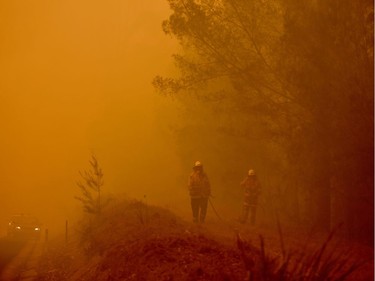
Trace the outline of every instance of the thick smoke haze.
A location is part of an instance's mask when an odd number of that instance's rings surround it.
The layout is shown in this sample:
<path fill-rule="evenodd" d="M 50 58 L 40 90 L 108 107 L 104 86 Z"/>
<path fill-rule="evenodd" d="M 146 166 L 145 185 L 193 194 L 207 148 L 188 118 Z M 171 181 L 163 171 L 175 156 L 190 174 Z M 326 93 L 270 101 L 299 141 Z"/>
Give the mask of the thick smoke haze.
<path fill-rule="evenodd" d="M 174 151 L 173 141 L 169 140 L 163 118 L 168 102 L 155 94 L 151 84 L 152 78 L 157 74 L 169 73 L 172 69 L 171 55 L 178 44 L 162 33 L 161 22 L 168 17 L 169 8 L 164 0 L 150 1 L 39 1 L 1 1 L 0 6 L 0 175 L 0 230 L 4 232 L 8 218 L 15 213 L 28 213 L 36 215 L 47 225 L 65 225 L 65 219 L 74 220 L 82 211 L 81 204 L 73 197 L 80 194 L 75 182 L 79 179 L 79 172 L 89 169 L 89 160 L 92 154 L 96 156 L 103 170 L 105 183 L 103 192 L 113 196 L 124 194 L 136 198 L 142 198 L 146 194 L 148 199 L 168 203 L 167 191 L 176 187 L 180 166 Z"/>

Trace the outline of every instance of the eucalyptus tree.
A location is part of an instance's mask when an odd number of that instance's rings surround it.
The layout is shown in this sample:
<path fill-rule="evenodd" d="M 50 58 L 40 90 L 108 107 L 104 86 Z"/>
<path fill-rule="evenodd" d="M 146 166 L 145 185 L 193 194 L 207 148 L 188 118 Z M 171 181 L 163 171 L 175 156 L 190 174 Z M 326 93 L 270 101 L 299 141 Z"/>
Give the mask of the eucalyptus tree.
<path fill-rule="evenodd" d="M 301 149 L 294 159 L 299 164 L 303 158 L 310 173 L 303 172 L 304 176 L 311 179 L 310 193 L 316 198 L 313 202 L 327 202 L 323 204 L 316 204 L 320 222 L 328 227 L 331 219 L 324 214 L 331 214 L 330 206 L 335 208 L 334 212 L 344 209 L 344 215 L 336 220 L 345 222 L 350 234 L 359 236 L 373 231 L 373 216 L 371 216 L 373 205 L 373 91 L 374 76 L 373 69 L 373 1 L 357 1 L 319 0 L 303 3 L 293 0 L 285 0 L 284 35 L 282 41 L 282 53 L 284 58 L 279 66 L 285 81 L 292 86 L 299 103 L 311 113 L 311 119 L 300 126 L 301 133 L 296 143 L 304 143 L 307 149 Z M 344 198 L 341 206 L 331 205 L 331 195 Z M 361 214 L 366 210 L 366 215 Z"/>
<path fill-rule="evenodd" d="M 281 40 L 284 34 L 284 9 L 279 1 L 248 1 L 234 0 L 212 1 L 191 1 L 169 1 L 173 13 L 168 20 L 163 23 L 163 28 L 166 33 L 175 36 L 183 47 L 184 52 L 174 56 L 176 63 L 182 75 L 176 78 L 168 78 L 156 77 L 154 83 L 158 89 L 165 93 L 169 93 L 182 99 L 189 93 L 194 93 L 198 98 L 216 106 L 220 108 L 220 113 L 225 114 L 227 122 L 221 131 L 227 134 L 248 138 L 259 148 L 267 144 L 271 147 L 267 161 L 268 166 L 272 167 L 273 172 L 290 170 L 285 164 L 284 158 L 288 158 L 290 138 L 298 133 L 299 123 L 303 122 L 309 116 L 307 111 L 297 101 L 288 84 L 283 80 L 279 70 Z M 287 190 L 293 195 L 298 192 Z M 272 161 L 280 164 L 271 165 Z M 280 159 L 268 159 L 272 157 Z"/>
<path fill-rule="evenodd" d="M 192 93 L 198 98 L 223 109 L 230 122 L 223 132 L 249 137 L 260 134 L 259 143 L 272 142 L 281 150 L 278 161 L 284 163 L 283 154 L 287 163 L 284 167 L 288 174 L 290 184 L 294 182 L 306 187 L 312 199 L 310 204 L 313 221 L 324 229 L 330 229 L 332 182 L 333 176 L 341 176 L 345 179 L 352 180 L 351 174 L 339 174 L 343 167 L 342 158 L 349 157 L 348 161 L 355 164 L 345 167 L 356 167 L 357 179 L 370 178 L 371 158 L 366 157 L 367 165 L 362 165 L 362 155 L 371 155 L 371 127 L 373 120 L 371 105 L 373 101 L 372 43 L 367 14 L 373 12 L 373 7 L 365 1 L 360 2 L 331 0 L 327 1 L 313 0 L 306 1 L 290 0 L 269 1 L 263 0 L 168 0 L 173 13 L 163 24 L 164 31 L 177 38 L 183 48 L 182 52 L 174 57 L 181 76 L 173 78 L 155 77 L 154 84 L 160 91 L 181 98 Z M 342 138 L 347 138 L 348 132 L 356 134 L 343 143 Z"/>

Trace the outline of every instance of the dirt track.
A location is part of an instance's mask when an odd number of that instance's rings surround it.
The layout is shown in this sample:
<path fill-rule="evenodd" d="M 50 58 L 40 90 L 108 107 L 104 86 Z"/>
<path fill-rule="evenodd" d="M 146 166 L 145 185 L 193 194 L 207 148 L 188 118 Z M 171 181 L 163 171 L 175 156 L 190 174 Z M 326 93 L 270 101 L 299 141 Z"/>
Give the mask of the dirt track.
<path fill-rule="evenodd" d="M 29 240 L 31 241 L 19 242 L 6 241 L 10 247 L 8 247 L 9 258 L 14 254 L 14 257 L 4 266 L 0 276 L 0 280 L 4 281 L 21 280 L 33 280 L 37 277 L 36 267 L 43 250 L 43 242 L 35 240 Z"/>

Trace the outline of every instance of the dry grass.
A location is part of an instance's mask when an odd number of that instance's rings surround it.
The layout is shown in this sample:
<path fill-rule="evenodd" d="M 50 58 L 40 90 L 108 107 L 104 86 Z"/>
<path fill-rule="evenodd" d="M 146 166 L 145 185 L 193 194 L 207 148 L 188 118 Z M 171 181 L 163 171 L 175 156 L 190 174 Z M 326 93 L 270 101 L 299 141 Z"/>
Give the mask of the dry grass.
<path fill-rule="evenodd" d="M 363 259 L 353 259 L 354 254 L 353 250 L 343 250 L 331 245 L 335 231 L 332 231 L 319 248 L 312 252 L 302 248 L 300 251 L 286 252 L 284 248 L 282 233 L 279 231 L 282 250 L 282 255 L 276 257 L 267 253 L 263 237 L 259 235 L 260 246 L 257 248 L 250 243 L 243 240 L 239 234 L 237 234 L 237 243 L 247 274 L 247 280 L 252 281 L 256 280 L 259 281 L 344 281 L 355 271 L 370 261 Z"/>
<path fill-rule="evenodd" d="M 238 280 L 259 281 L 344 281 L 363 264 L 363 260 L 355 260 L 349 250 L 345 251 L 338 247 L 333 240 L 334 233 L 330 234 L 327 239 L 315 249 L 304 247 L 297 251 L 286 251 L 284 243 L 284 238 L 279 226 L 279 235 L 281 251 L 266 247 L 263 236 L 258 236 L 259 244 L 255 245 L 244 239 L 237 233 L 236 239 L 221 236 L 217 231 L 210 232 L 210 225 L 198 226 L 183 221 L 168 210 L 148 205 L 141 201 L 120 201 L 106 209 L 96 221 L 85 220 L 81 223 L 75 237 L 69 244 L 46 252 L 41 263 L 39 280 L 152 280 L 195 280 L 219 280 L 234 281 Z M 236 246 L 228 240 L 236 242 Z M 222 232 L 227 231 L 221 226 Z"/>

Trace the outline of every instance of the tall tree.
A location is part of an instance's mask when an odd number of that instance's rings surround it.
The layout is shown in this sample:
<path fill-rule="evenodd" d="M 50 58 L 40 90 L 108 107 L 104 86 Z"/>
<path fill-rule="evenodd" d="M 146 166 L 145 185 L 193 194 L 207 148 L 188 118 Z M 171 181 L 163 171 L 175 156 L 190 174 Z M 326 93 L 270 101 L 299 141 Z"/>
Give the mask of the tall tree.
<path fill-rule="evenodd" d="M 327 210 L 331 205 L 331 182 L 334 177 L 347 197 L 345 207 L 348 211 L 345 219 L 349 230 L 353 232 L 359 227 L 354 227 L 352 218 L 358 216 L 353 205 L 361 204 L 358 194 L 366 194 L 372 197 L 373 183 L 373 48 L 373 20 L 373 1 L 339 1 L 335 0 L 323 1 L 309 1 L 303 4 L 294 0 L 285 0 L 284 4 L 285 8 L 285 33 L 282 41 L 283 59 L 281 63 L 285 78 L 293 87 L 297 97 L 311 113 L 312 121 L 303 125 L 303 130 L 308 137 L 305 141 L 311 144 L 306 148 L 312 151 L 315 157 L 310 157 L 311 176 L 312 182 L 311 193 L 316 195 L 319 203 L 322 199 L 326 204 L 320 204 L 316 218 L 327 227 L 330 223 Z M 300 151 L 299 158 L 309 160 L 310 151 Z M 368 204 L 373 207 L 373 201 Z"/>
<path fill-rule="evenodd" d="M 177 65 L 181 70 L 182 76 L 177 79 L 156 77 L 154 84 L 164 92 L 170 92 L 175 95 L 183 90 L 194 92 L 200 99 L 225 106 L 229 122 L 221 131 L 225 133 L 258 140 L 258 147 L 262 147 L 267 141 L 272 146 L 288 147 L 291 135 L 295 135 L 299 128 L 298 124 L 308 118 L 307 112 L 296 99 L 290 90 L 290 86 L 283 81 L 278 68 L 281 40 L 283 33 L 283 8 L 278 1 L 247 1 L 237 0 L 215 1 L 169 1 L 173 12 L 168 21 L 164 22 L 163 27 L 166 33 L 176 36 L 185 50 L 184 54 L 175 56 Z M 230 83 L 220 91 L 209 91 Z M 268 159 L 272 162 L 284 162 L 283 159 Z M 273 148 L 273 157 L 279 153 L 275 153 Z"/>
<path fill-rule="evenodd" d="M 173 13 L 163 26 L 165 32 L 178 38 L 185 52 L 174 57 L 182 75 L 176 79 L 156 77 L 153 83 L 162 91 L 176 95 L 185 91 L 196 94 L 199 98 L 227 106 L 230 113 L 243 115 L 244 119 L 257 122 L 264 132 L 262 141 L 274 142 L 286 155 L 288 164 L 284 166 L 291 179 L 306 186 L 312 199 L 310 211 L 314 223 L 327 230 L 331 227 L 331 213 L 332 177 L 337 176 L 344 184 L 356 179 L 369 189 L 373 186 L 370 169 L 372 152 L 373 98 L 372 43 L 367 14 L 373 12 L 373 7 L 364 1 L 359 2 L 331 0 L 326 1 L 314 0 L 301 2 L 296 0 L 262 1 L 227 0 L 169 0 Z M 237 122 L 229 132 L 250 136 L 253 132 Z M 226 83 L 231 84 L 223 91 L 208 91 Z M 341 171 L 355 166 L 355 176 Z M 277 160 L 282 162 L 282 157 Z"/>
<path fill-rule="evenodd" d="M 279 40 L 282 34 L 282 10 L 277 2 L 243 1 L 198 1 L 189 0 L 185 1 L 169 1 L 173 13 L 168 20 L 163 23 L 163 28 L 166 33 L 175 36 L 184 48 L 184 52 L 175 56 L 175 61 L 182 75 L 176 79 L 156 77 L 153 84 L 164 93 L 172 94 L 184 103 L 192 95 L 205 102 L 206 108 L 215 107 L 213 114 L 220 115 L 216 119 L 221 121 L 216 130 L 229 136 L 231 140 L 222 146 L 236 147 L 240 144 L 242 149 L 235 157 L 248 159 L 236 163 L 254 164 L 254 156 L 263 151 L 263 161 L 259 161 L 259 166 L 268 167 L 273 167 L 277 161 L 271 158 L 278 154 L 271 150 L 267 158 L 267 146 L 275 147 L 274 142 L 284 142 L 285 126 L 289 126 L 288 119 L 295 118 L 297 112 L 302 110 L 297 106 L 291 112 L 288 108 L 288 104 L 292 103 L 292 97 L 280 80 L 277 73 L 275 57 L 273 51 L 279 44 Z M 239 164 L 228 163 L 224 170 L 243 169 Z M 265 171 L 272 177 L 277 173 Z M 247 139 L 247 144 L 243 139 Z M 218 152 L 224 154 L 222 150 Z"/>

